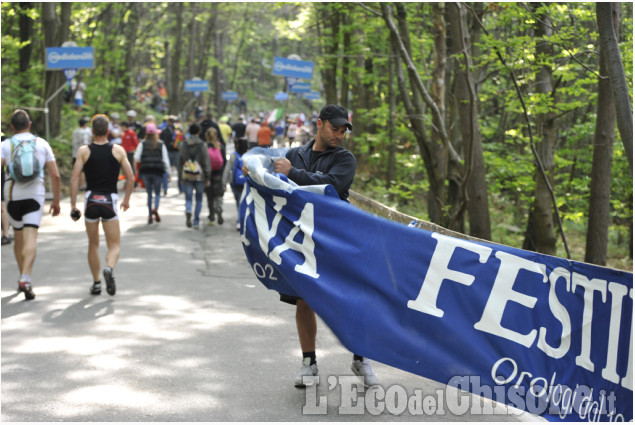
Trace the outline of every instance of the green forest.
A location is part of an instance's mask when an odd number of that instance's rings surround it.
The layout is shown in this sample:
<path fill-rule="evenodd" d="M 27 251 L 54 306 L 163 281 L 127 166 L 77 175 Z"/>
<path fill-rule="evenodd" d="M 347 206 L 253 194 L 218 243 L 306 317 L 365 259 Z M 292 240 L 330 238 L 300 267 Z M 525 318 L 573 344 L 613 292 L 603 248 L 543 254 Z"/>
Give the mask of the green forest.
<path fill-rule="evenodd" d="M 358 167 L 353 189 L 396 210 L 478 238 L 538 252 L 632 271 L 633 197 L 632 165 L 633 3 L 384 3 L 105 2 L 101 3 L 51 2 L 2 2 L 2 132 L 9 135 L 8 118 L 15 108 L 27 109 L 33 118 L 33 132 L 50 139 L 66 186 L 70 178 L 71 136 L 79 118 L 97 113 L 121 114 L 132 108 L 142 116 L 153 111 L 152 98 L 161 85 L 167 92 L 163 113 L 189 117 L 197 106 L 212 110 L 216 118 L 239 111 L 238 100 L 224 100 L 223 92 L 236 91 L 248 114 L 266 113 L 282 107 L 286 114 L 303 113 L 309 116 L 326 104 L 343 104 L 352 114 L 354 128 L 344 145 L 356 155 Z M 80 111 L 64 99 L 66 76 L 62 70 L 46 70 L 45 49 L 69 44 L 94 48 L 94 69 L 79 69 L 74 78 L 86 84 L 85 104 Z M 272 72 L 275 57 L 296 58 L 314 63 L 311 89 L 320 93 L 315 101 L 290 92 L 286 101 L 275 100 L 276 93 L 289 91 L 286 79 Z M 186 80 L 207 79 L 210 89 L 197 95 L 184 89 Z"/>

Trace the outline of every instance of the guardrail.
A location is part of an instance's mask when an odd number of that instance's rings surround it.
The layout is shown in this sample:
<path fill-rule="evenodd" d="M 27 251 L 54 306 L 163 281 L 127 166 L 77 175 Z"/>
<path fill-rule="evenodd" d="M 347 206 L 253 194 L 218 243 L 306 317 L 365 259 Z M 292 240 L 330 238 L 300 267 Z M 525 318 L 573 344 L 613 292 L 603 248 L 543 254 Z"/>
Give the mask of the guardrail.
<path fill-rule="evenodd" d="M 397 222 L 409 225 L 411 224 L 415 227 L 422 228 L 434 232 L 448 236 L 476 242 L 482 242 L 493 243 L 493 242 L 484 240 L 457 232 L 445 228 L 438 225 L 400 212 L 386 206 L 375 200 L 366 197 L 350 189 L 349 194 L 349 200 L 351 204 L 363 210 L 381 217 Z"/>

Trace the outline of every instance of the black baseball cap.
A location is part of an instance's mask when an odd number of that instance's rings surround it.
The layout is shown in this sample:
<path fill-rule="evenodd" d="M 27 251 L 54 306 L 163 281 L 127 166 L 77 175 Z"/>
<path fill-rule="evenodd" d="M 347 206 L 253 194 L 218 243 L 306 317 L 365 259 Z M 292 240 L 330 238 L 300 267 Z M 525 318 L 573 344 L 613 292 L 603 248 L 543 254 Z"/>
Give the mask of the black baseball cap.
<path fill-rule="evenodd" d="M 343 107 L 339 105 L 326 105 L 321 111 L 319 115 L 319 119 L 326 120 L 330 121 L 333 126 L 338 127 L 346 125 L 349 130 L 352 130 L 352 125 L 348 118 L 348 114 L 347 110 Z"/>

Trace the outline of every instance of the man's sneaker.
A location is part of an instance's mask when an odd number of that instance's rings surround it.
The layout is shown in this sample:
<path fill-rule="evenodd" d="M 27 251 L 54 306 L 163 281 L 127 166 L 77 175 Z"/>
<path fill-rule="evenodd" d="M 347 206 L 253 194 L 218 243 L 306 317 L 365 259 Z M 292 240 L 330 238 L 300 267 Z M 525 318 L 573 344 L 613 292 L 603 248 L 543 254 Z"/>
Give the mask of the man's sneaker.
<path fill-rule="evenodd" d="M 92 295 L 100 295 L 101 293 L 101 282 L 95 282 L 91 287 L 89 293 Z"/>
<path fill-rule="evenodd" d="M 221 225 L 224 223 L 224 220 L 222 216 L 222 211 L 219 211 L 217 214 L 218 220 L 218 224 Z"/>
<path fill-rule="evenodd" d="M 195 229 L 199 229 L 199 224 L 200 223 L 196 222 L 193 224 L 193 228 Z"/>
<path fill-rule="evenodd" d="M 36 297 L 32 289 L 32 286 L 30 282 L 19 282 L 18 288 L 18 292 L 24 292 L 26 301 L 27 300 L 32 300 Z"/>
<path fill-rule="evenodd" d="M 189 228 L 193 227 L 192 226 L 191 216 L 192 216 L 191 212 L 186 212 L 186 226 Z"/>
<path fill-rule="evenodd" d="M 157 223 L 161 221 L 161 219 L 158 213 L 157 209 L 154 209 L 153 208 L 152 213 L 154 216 Z"/>
<path fill-rule="evenodd" d="M 319 381 L 317 364 L 310 364 L 310 358 L 304 358 L 303 360 L 301 369 L 299 375 L 295 379 L 295 388 L 306 388 L 304 387 L 309 386 L 318 385 Z"/>
<path fill-rule="evenodd" d="M 103 270 L 103 275 L 106 282 L 106 289 L 109 295 L 114 296 L 116 292 L 116 287 L 115 280 L 112 274 L 112 270 L 109 266 Z"/>
<path fill-rule="evenodd" d="M 379 384 L 379 381 L 372 368 L 368 359 L 364 358 L 362 361 L 358 360 L 353 360 L 351 368 L 354 374 L 363 378 L 365 387 L 368 387 Z"/>

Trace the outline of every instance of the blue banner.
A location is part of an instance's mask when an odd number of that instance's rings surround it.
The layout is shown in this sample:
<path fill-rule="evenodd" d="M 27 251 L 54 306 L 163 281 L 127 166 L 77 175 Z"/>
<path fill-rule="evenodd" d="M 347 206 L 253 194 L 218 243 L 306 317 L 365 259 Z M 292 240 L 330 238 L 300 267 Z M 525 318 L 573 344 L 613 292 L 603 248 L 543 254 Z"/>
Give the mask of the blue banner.
<path fill-rule="evenodd" d="M 272 175 L 272 158 L 285 156 L 285 149 L 254 149 L 242 157 L 251 171 L 240 204 L 241 239 L 248 260 L 257 278 L 268 288 L 278 292 L 302 297 L 335 333 L 346 348 L 371 359 L 557 421 L 630 421 L 633 417 L 632 342 L 633 274 L 494 244 L 457 239 L 376 217 L 340 200 L 332 186 L 299 186 Z"/>
<path fill-rule="evenodd" d="M 273 75 L 301 78 L 310 80 L 312 79 L 313 69 L 313 62 L 298 60 L 294 60 L 281 57 L 275 57 L 273 67 Z"/>
<path fill-rule="evenodd" d="M 94 56 L 93 47 L 46 47 L 46 70 L 69 69 L 90 69 L 94 68 Z"/>

